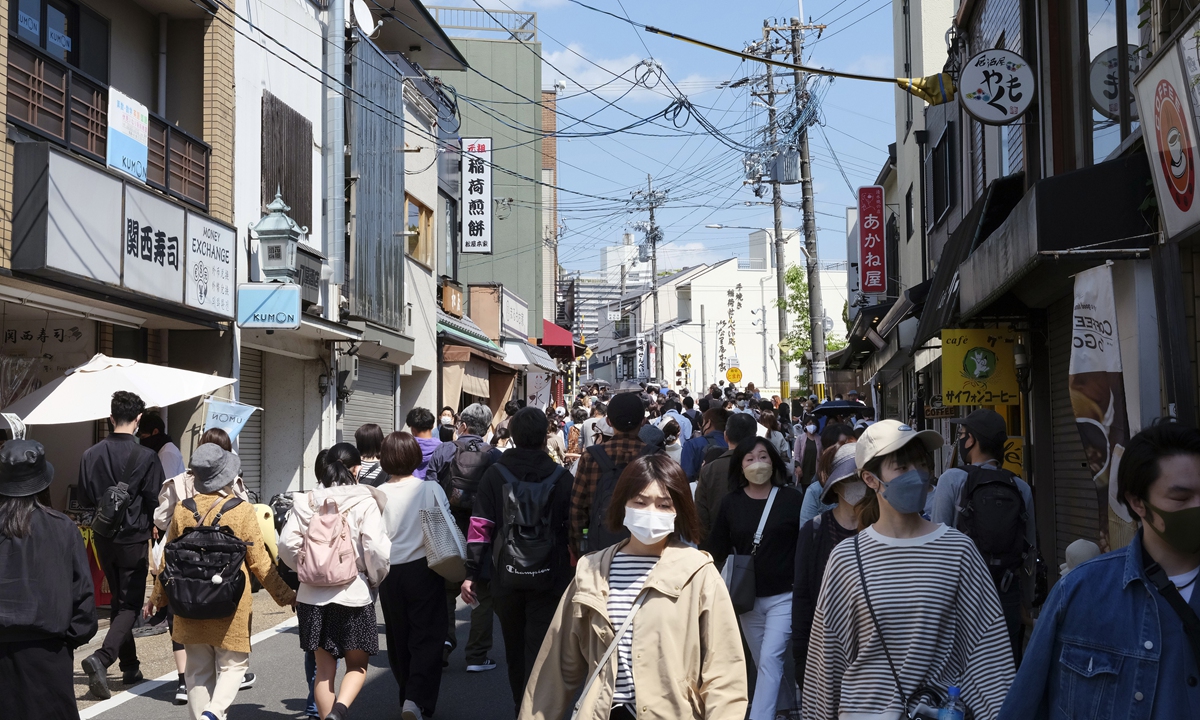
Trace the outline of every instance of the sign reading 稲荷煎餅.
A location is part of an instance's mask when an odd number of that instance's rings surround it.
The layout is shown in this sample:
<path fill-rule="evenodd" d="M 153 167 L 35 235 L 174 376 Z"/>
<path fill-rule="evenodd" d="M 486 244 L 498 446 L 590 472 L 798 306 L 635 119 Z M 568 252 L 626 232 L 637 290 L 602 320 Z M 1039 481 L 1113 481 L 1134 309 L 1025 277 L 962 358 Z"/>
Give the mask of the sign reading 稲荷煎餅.
<path fill-rule="evenodd" d="M 107 118 L 108 125 L 106 157 L 106 162 L 110 167 L 127 174 L 144 183 L 147 179 L 149 114 L 146 106 L 125 95 L 115 88 L 110 87 Z"/>
<path fill-rule="evenodd" d="M 492 138 L 463 138 L 462 143 L 462 183 L 461 187 L 462 229 L 460 236 L 460 252 L 466 254 L 491 254 L 493 250 L 492 166 L 491 162 Z"/>
<path fill-rule="evenodd" d="M 860 289 L 863 294 L 881 294 L 886 292 L 887 266 L 884 237 L 884 188 L 878 185 L 859 187 L 858 192 L 858 214 Z"/>
<path fill-rule="evenodd" d="M 959 84 L 962 107 L 974 118 L 985 124 L 1002 125 L 1015 121 L 1027 111 L 1035 96 L 1035 75 L 1029 63 L 1016 52 L 996 48 L 982 51 L 969 59 L 962 68 Z"/>

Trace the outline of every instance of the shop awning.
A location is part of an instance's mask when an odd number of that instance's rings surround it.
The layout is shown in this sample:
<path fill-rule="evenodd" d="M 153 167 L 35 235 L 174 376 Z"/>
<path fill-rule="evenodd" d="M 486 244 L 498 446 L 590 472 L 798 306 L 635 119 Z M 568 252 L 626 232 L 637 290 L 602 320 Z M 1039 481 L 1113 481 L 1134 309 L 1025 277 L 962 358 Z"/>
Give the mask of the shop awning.
<path fill-rule="evenodd" d="M 437 331 L 439 340 L 462 344 L 482 351 L 497 358 L 505 357 L 505 351 L 498 346 L 468 317 L 456 318 L 445 313 L 439 309 L 437 315 Z"/>
<path fill-rule="evenodd" d="M 543 320 L 543 337 L 540 345 L 551 355 L 573 360 L 575 356 L 575 343 L 571 331 L 561 327 L 547 320 Z"/>
<path fill-rule="evenodd" d="M 1024 188 L 1024 173 L 1020 173 L 992 181 L 981 199 L 977 201 L 948 239 L 931 283 L 926 304 L 922 312 L 913 345 L 914 350 L 923 346 L 944 328 L 952 325 L 956 314 L 960 289 L 959 266 L 992 231 L 1001 224 L 1020 199 Z"/>
<path fill-rule="evenodd" d="M 1020 201 L 1006 218 L 960 266 L 959 316 L 964 320 L 980 314 L 1008 294 L 1026 307 L 1044 307 L 1070 291 L 1072 275 L 1113 258 L 1124 258 L 1149 257 L 1148 248 L 1157 241 L 1141 210 L 1150 180 L 1146 155 L 1139 153 L 1040 181 Z"/>
<path fill-rule="evenodd" d="M 559 373 L 556 362 L 541 348 L 518 340 L 503 340 L 503 347 L 506 353 L 505 362 L 516 367 L 523 367 L 529 369 L 539 369 L 551 373 Z"/>

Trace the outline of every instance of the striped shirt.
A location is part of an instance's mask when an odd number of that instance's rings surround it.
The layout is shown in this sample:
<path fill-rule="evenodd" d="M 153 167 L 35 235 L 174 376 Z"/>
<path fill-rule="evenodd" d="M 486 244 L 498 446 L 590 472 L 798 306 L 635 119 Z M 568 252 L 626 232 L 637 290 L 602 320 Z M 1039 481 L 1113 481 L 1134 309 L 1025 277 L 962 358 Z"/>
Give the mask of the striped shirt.
<path fill-rule="evenodd" d="M 900 539 L 882 536 L 872 527 L 860 533 L 862 562 L 870 598 L 883 631 L 882 639 L 870 615 L 858 574 L 853 537 L 840 543 L 830 555 L 815 612 L 803 687 L 803 713 L 806 720 L 897 720 L 902 712 L 898 689 L 883 649 L 885 644 L 907 695 L 926 684 L 944 693 L 950 685 L 960 686 L 963 700 L 979 720 L 994 720 L 1015 675 L 1012 652 L 994 583 L 972 540 L 956 530 L 941 525 L 923 537 Z"/>
<path fill-rule="evenodd" d="M 608 579 L 610 591 L 607 603 L 607 613 L 616 633 L 627 618 L 638 595 L 641 591 L 648 576 L 660 559 L 656 556 L 639 556 L 618 552 L 613 558 Z M 635 704 L 635 693 L 631 655 L 633 631 L 632 626 L 620 640 L 617 648 L 618 670 L 612 706 Z"/>

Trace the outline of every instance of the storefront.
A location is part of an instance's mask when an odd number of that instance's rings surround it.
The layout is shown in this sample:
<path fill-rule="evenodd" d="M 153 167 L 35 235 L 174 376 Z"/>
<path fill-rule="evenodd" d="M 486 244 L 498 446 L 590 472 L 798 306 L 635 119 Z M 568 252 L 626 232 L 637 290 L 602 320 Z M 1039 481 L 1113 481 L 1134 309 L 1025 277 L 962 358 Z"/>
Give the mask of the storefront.
<path fill-rule="evenodd" d="M 487 336 L 484 331 L 469 318 L 455 318 L 439 310 L 438 320 L 439 374 L 441 404 L 459 410 L 469 404 L 478 402 L 487 405 L 495 415 L 501 414 L 504 404 L 514 395 L 517 379 L 517 369 L 505 361 L 505 352 Z"/>

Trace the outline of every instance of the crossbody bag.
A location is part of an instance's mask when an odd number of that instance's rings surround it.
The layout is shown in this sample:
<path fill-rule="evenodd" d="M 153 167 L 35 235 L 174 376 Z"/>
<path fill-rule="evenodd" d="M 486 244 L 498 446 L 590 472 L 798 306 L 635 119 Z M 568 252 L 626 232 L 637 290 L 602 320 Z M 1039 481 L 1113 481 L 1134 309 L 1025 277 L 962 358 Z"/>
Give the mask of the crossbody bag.
<path fill-rule="evenodd" d="M 612 655 L 616 650 L 624 634 L 630 629 L 634 616 L 644 602 L 647 596 L 647 591 L 643 588 L 633 604 L 625 620 L 615 634 L 611 642 L 590 675 L 575 705 L 570 720 L 578 720 L 584 702 L 590 690 L 601 672 L 607 665 Z"/>
<path fill-rule="evenodd" d="M 1169 579 L 1165 571 L 1152 559 L 1145 566 L 1145 572 L 1147 577 L 1172 608 L 1179 617 L 1183 625 L 1196 665 L 1200 669 L 1200 618 L 1187 602 L 1183 598 L 1178 589 Z M 1149 559 L 1147 554 L 1143 553 L 1144 560 Z"/>
<path fill-rule="evenodd" d="M 741 614 L 753 609 L 756 596 L 756 577 L 754 565 L 754 556 L 762 539 L 769 514 L 778 492 L 778 487 L 772 487 L 754 535 L 751 551 L 748 555 L 738 555 L 735 551 L 728 556 L 721 571 L 721 576 L 727 587 L 736 613 Z"/>

